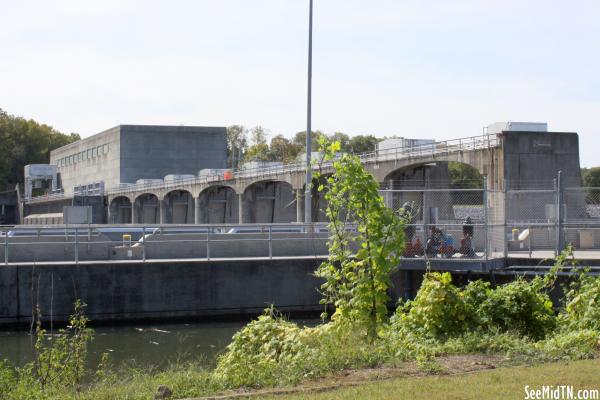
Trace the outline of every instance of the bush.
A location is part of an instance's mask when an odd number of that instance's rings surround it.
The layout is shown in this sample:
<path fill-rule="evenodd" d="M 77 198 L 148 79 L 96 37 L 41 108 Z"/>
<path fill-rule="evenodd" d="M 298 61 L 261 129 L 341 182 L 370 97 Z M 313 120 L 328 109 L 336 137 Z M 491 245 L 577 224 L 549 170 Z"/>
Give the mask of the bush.
<path fill-rule="evenodd" d="M 551 299 L 545 291 L 543 280 L 537 277 L 530 281 L 520 278 L 513 282 L 505 284 L 487 292 L 488 298 L 481 303 L 477 313 L 485 329 L 496 329 L 502 332 L 508 332 L 513 331 L 521 335 L 530 337 L 534 339 L 542 339 L 556 327 L 556 317 Z"/>
<path fill-rule="evenodd" d="M 395 326 L 404 325 L 415 333 L 436 338 L 452 337 L 463 333 L 472 327 L 476 320 L 473 310 L 464 299 L 464 293 L 453 284 L 450 273 L 442 273 L 434 272 L 425 274 L 422 284 L 414 300 L 398 308 L 399 316 L 395 322 Z"/>
<path fill-rule="evenodd" d="M 564 312 L 561 316 L 561 326 L 565 329 L 573 330 L 578 329 L 589 329 L 600 333 L 600 278 L 586 275 L 584 270 L 567 292 L 565 299 L 566 306 Z"/>
<path fill-rule="evenodd" d="M 233 336 L 232 342 L 228 345 L 226 353 L 218 359 L 216 373 L 223 381 L 225 385 L 233 387 L 248 386 L 252 387 L 276 384 L 280 379 L 278 368 L 278 364 L 292 361 L 301 349 L 302 345 L 299 339 L 300 328 L 295 324 L 286 320 L 275 314 L 272 308 L 265 310 L 265 314 L 261 315 L 258 319 L 251 322 Z"/>

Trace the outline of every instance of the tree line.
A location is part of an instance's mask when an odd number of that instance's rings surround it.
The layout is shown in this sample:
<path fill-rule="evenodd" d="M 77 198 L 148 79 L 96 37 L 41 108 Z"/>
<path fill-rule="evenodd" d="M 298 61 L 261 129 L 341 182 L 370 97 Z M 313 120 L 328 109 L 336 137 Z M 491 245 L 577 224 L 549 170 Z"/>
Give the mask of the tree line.
<path fill-rule="evenodd" d="M 39 163 L 49 163 L 50 151 L 80 139 L 80 135 L 75 133 L 67 135 L 60 132 L 48 125 L 39 123 L 33 120 L 9 114 L 0 108 L 0 190 L 4 190 L 24 180 L 24 165 Z"/>
<path fill-rule="evenodd" d="M 279 134 L 268 140 L 269 133 L 263 126 L 257 126 L 249 129 L 241 125 L 234 125 L 227 128 L 228 164 L 229 168 L 238 168 L 246 162 L 253 161 L 279 161 L 286 164 L 301 161 L 297 158 L 305 152 L 306 131 L 297 132 L 291 139 Z M 372 135 L 362 135 L 350 136 L 338 131 L 330 136 L 318 130 L 311 132 L 312 151 L 318 151 L 319 141 L 322 137 L 334 141 L 340 142 L 342 152 L 359 153 L 374 151 L 377 143 L 381 140 Z"/>
<path fill-rule="evenodd" d="M 28 164 L 49 163 L 50 151 L 81 139 L 78 133 L 64 134 L 48 125 L 18 116 L 12 115 L 0 108 L 0 191 L 23 181 L 24 166 Z M 269 140 L 269 131 L 261 126 L 247 128 L 241 125 L 234 125 L 227 128 L 227 141 L 228 167 L 237 168 L 249 161 L 280 161 L 284 163 L 295 163 L 305 151 L 306 131 L 297 132 L 291 139 L 279 134 L 274 136 Z M 325 138 L 331 141 L 340 143 L 340 151 L 350 153 L 363 153 L 375 150 L 377 144 L 381 139 L 371 135 L 358 135 L 352 136 L 339 132 L 328 135 L 318 130 L 312 132 L 312 151 L 317 151 L 320 138 Z M 480 176 L 474 168 L 461 163 L 450 163 L 449 167 L 451 187 L 481 187 Z M 600 187 L 600 167 L 581 169 L 583 187 Z"/>

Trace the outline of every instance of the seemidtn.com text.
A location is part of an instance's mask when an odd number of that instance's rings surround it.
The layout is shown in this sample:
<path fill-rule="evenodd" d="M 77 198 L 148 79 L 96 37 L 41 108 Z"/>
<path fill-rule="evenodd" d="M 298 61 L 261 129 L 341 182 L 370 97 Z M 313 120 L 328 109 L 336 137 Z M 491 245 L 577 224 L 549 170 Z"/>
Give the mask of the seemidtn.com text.
<path fill-rule="evenodd" d="M 550 385 L 533 388 L 527 385 L 524 389 L 525 393 L 524 400 L 600 400 L 600 389 L 581 389 L 575 388 L 571 385 Z"/>

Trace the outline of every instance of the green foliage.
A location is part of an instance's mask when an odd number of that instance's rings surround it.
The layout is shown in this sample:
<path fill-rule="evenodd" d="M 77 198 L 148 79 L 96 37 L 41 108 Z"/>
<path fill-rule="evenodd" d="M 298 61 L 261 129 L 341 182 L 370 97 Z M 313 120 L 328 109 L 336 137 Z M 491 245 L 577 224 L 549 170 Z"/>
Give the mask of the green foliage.
<path fill-rule="evenodd" d="M 311 151 L 318 151 L 320 147 L 320 142 L 321 138 L 327 138 L 326 134 L 320 131 L 311 131 Z M 295 134 L 293 138 L 292 142 L 304 151 L 306 151 L 306 131 L 302 131 Z"/>
<path fill-rule="evenodd" d="M 249 147 L 245 155 L 244 160 L 245 162 L 250 161 L 272 161 L 273 158 L 268 145 L 265 143 L 260 143 Z"/>
<path fill-rule="evenodd" d="M 600 187 L 600 167 L 594 167 L 590 168 L 581 168 L 582 182 L 584 187 Z"/>
<path fill-rule="evenodd" d="M 286 164 L 295 162 L 303 147 L 299 146 L 288 139 L 281 135 L 277 135 L 271 139 L 270 146 L 270 150 L 273 160 L 277 161 L 281 161 Z"/>
<path fill-rule="evenodd" d="M 375 151 L 377 143 L 379 142 L 379 139 L 372 135 L 357 135 L 352 137 L 351 137 L 347 148 L 343 150 L 351 153 L 358 154 L 367 152 L 371 152 Z"/>
<path fill-rule="evenodd" d="M 565 298 L 565 308 L 564 312 L 561 316 L 561 326 L 565 329 L 571 330 L 582 329 L 590 329 L 600 333 L 600 278 L 592 276 L 586 274 L 587 270 L 581 270 L 578 279 L 573 282 L 568 289 Z"/>
<path fill-rule="evenodd" d="M 87 343 L 93 339 L 93 331 L 87 327 L 88 320 L 84 313 L 86 305 L 79 300 L 75 301 L 73 314 L 70 318 L 67 328 L 60 330 L 57 336 L 50 340 L 38 319 L 36 329 L 35 360 L 32 366 L 32 371 L 38 382 L 43 387 L 48 385 L 72 387 L 79 385 L 85 373 L 85 361 L 87 353 Z"/>
<path fill-rule="evenodd" d="M 422 285 L 414 300 L 407 302 L 404 306 L 399 308 L 399 316 L 401 324 L 405 324 L 407 328 L 419 334 L 437 337 L 451 337 L 463 333 L 473 326 L 475 316 L 472 308 L 468 304 L 462 291 L 452 284 L 452 279 L 450 273 L 442 273 L 434 272 L 425 274 Z"/>
<path fill-rule="evenodd" d="M 74 133 L 67 135 L 61 133 L 49 126 L 9 114 L 0 109 L 0 163 L 0 185 L 23 182 L 24 165 L 36 163 L 49 163 L 50 151 L 80 139 L 79 135 Z"/>
<path fill-rule="evenodd" d="M 50 337 L 40 323 L 41 314 L 37 309 L 34 349 L 34 361 L 27 364 L 20 368 L 13 368 L 4 363 L 0 363 L 0 392 L 10 399 L 32 398 L 30 399 L 47 398 L 56 395 L 80 390 L 83 379 L 86 374 L 85 363 L 87 355 L 87 346 L 93 337 L 93 330 L 87 327 L 88 320 L 85 314 L 85 304 L 78 300 L 74 303 L 74 312 L 70 317 L 68 326 Z"/>
<path fill-rule="evenodd" d="M 479 189 L 483 188 L 483 177 L 477 169 L 467 164 L 456 162 L 449 162 L 448 166 L 450 181 L 450 188 L 473 189 Z"/>
<path fill-rule="evenodd" d="M 243 125 L 232 125 L 227 128 L 227 141 L 228 163 L 228 167 L 237 169 L 240 165 L 248 148 L 247 137 L 248 131 Z"/>
<path fill-rule="evenodd" d="M 232 341 L 224 355 L 219 358 L 215 372 L 223 379 L 227 386 L 235 387 L 244 386 L 263 386 L 267 384 L 274 385 L 277 381 L 278 363 L 291 362 L 301 349 L 301 344 L 298 337 L 300 329 L 296 324 L 290 322 L 275 314 L 271 307 L 256 320 L 251 322 L 233 336 Z"/>
<path fill-rule="evenodd" d="M 383 347 L 374 345 L 367 340 L 363 329 L 335 323 L 328 323 L 313 327 L 301 327 L 283 318 L 270 308 L 256 320 L 250 323 L 235 335 L 225 354 L 219 357 L 214 374 L 214 382 L 218 382 L 223 388 L 255 387 L 296 384 L 303 379 L 321 376 L 328 372 L 337 371 L 347 368 L 365 367 L 381 364 L 388 356 Z"/>
<path fill-rule="evenodd" d="M 482 320 L 483 327 L 496 328 L 502 332 L 513 331 L 521 335 L 537 339 L 542 339 L 556 327 L 556 318 L 552 302 L 544 289 L 543 280 L 537 277 L 530 281 L 520 278 L 513 282 L 499 286 L 495 289 L 489 292 L 489 297 L 481 303 L 481 306 L 477 312 Z"/>
<path fill-rule="evenodd" d="M 535 339 L 542 339 L 556 327 L 556 318 L 552 303 L 546 290 L 548 281 L 538 277 L 530 281 L 520 278 L 512 282 L 492 288 L 489 283 L 481 281 L 470 282 L 463 290 L 453 285 L 450 273 L 427 273 L 424 277 L 423 283 L 414 301 L 410 301 L 398 310 L 398 317 L 404 325 L 403 329 L 409 329 L 418 334 L 438 338 L 455 337 L 473 330 L 493 332 L 510 332 Z"/>
<path fill-rule="evenodd" d="M 324 297 L 321 303 L 335 306 L 334 320 L 345 321 L 352 323 L 365 324 L 370 337 L 375 337 L 378 327 L 387 320 L 387 305 L 390 300 L 387 291 L 391 284 L 390 275 L 399 263 L 404 243 L 403 221 L 394 211 L 386 207 L 382 198 L 378 193 L 379 185 L 372 175 L 364 168 L 358 157 L 346 154 L 336 158 L 336 154 L 340 149 L 339 141 L 329 144 L 324 140 L 320 140 L 325 162 L 332 162 L 334 173 L 324 178 L 326 183 L 319 186 L 319 191 L 324 191 L 327 203 L 326 214 L 328 218 L 331 235 L 328 244 L 329 258 L 319 266 L 316 275 L 324 279 L 325 283 L 321 287 Z"/>

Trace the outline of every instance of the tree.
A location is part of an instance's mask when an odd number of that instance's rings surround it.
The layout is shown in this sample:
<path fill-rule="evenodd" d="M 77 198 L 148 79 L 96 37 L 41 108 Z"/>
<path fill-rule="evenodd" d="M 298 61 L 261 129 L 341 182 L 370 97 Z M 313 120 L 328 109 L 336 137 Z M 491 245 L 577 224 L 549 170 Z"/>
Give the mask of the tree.
<path fill-rule="evenodd" d="M 244 158 L 244 155 L 247 150 L 247 130 L 244 126 L 240 125 L 233 125 L 227 128 L 227 141 L 228 163 L 229 168 L 239 168 L 240 161 Z"/>
<path fill-rule="evenodd" d="M 456 162 L 449 162 L 448 167 L 450 178 L 450 187 L 460 189 L 479 189 L 483 188 L 483 178 L 477 169 L 467 164 Z"/>
<path fill-rule="evenodd" d="M 350 138 L 349 147 L 349 151 L 356 154 L 375 151 L 377 143 L 379 142 L 379 139 L 374 136 L 370 135 L 358 135 Z"/>
<path fill-rule="evenodd" d="M 341 132 L 336 132 L 328 138 L 332 142 L 339 142 L 340 144 L 341 151 L 346 152 L 352 152 L 351 150 L 350 141 L 350 137 L 347 135 Z"/>
<path fill-rule="evenodd" d="M 250 136 L 251 142 L 253 146 L 265 144 L 267 143 L 267 131 L 261 126 L 255 126 L 250 132 Z"/>
<path fill-rule="evenodd" d="M 582 174 L 582 182 L 584 187 L 600 187 L 600 167 L 594 167 L 590 168 L 582 168 L 581 172 Z"/>
<path fill-rule="evenodd" d="M 297 145 L 290 140 L 286 138 L 282 135 L 277 135 L 271 139 L 270 150 L 273 160 L 282 162 L 287 163 L 291 163 L 295 161 L 302 148 Z"/>
<path fill-rule="evenodd" d="M 268 145 L 265 143 L 260 143 L 249 147 L 246 153 L 244 158 L 244 162 L 253 161 L 273 161 L 273 157 Z"/>
<path fill-rule="evenodd" d="M 311 151 L 319 151 L 319 140 L 322 138 L 326 138 L 326 136 L 323 132 L 319 131 L 311 131 Z M 304 153 L 306 145 L 306 131 L 302 131 L 295 134 L 293 139 L 293 143 L 300 147 Z"/>
<path fill-rule="evenodd" d="M 329 144 L 322 138 L 320 147 L 324 153 L 324 162 L 332 162 L 334 173 L 325 178 L 325 183 L 320 185 L 318 190 L 325 193 L 327 204 L 326 213 L 329 220 L 330 239 L 328 243 L 329 253 L 328 259 L 319 266 L 316 275 L 324 279 L 325 283 L 321 287 L 324 296 L 323 303 L 335 305 L 335 311 L 332 318 L 336 320 L 361 323 L 365 325 L 368 336 L 372 339 L 377 335 L 377 329 L 387 318 L 387 305 L 390 299 L 386 293 L 391 284 L 390 275 L 399 262 L 404 246 L 403 220 L 393 210 L 385 206 L 384 200 L 379 194 L 379 185 L 375 178 L 364 168 L 357 156 L 346 154 L 336 158 L 336 154 L 340 149 L 340 143 L 336 142 Z M 317 179 L 323 179 L 322 174 L 316 174 Z"/>
<path fill-rule="evenodd" d="M 28 164 L 41 163 L 49 163 L 50 151 L 80 139 L 79 135 L 75 133 L 66 135 L 45 124 L 40 124 L 33 120 L 10 115 L 0 108 L 0 186 L 23 182 L 24 166 Z"/>

